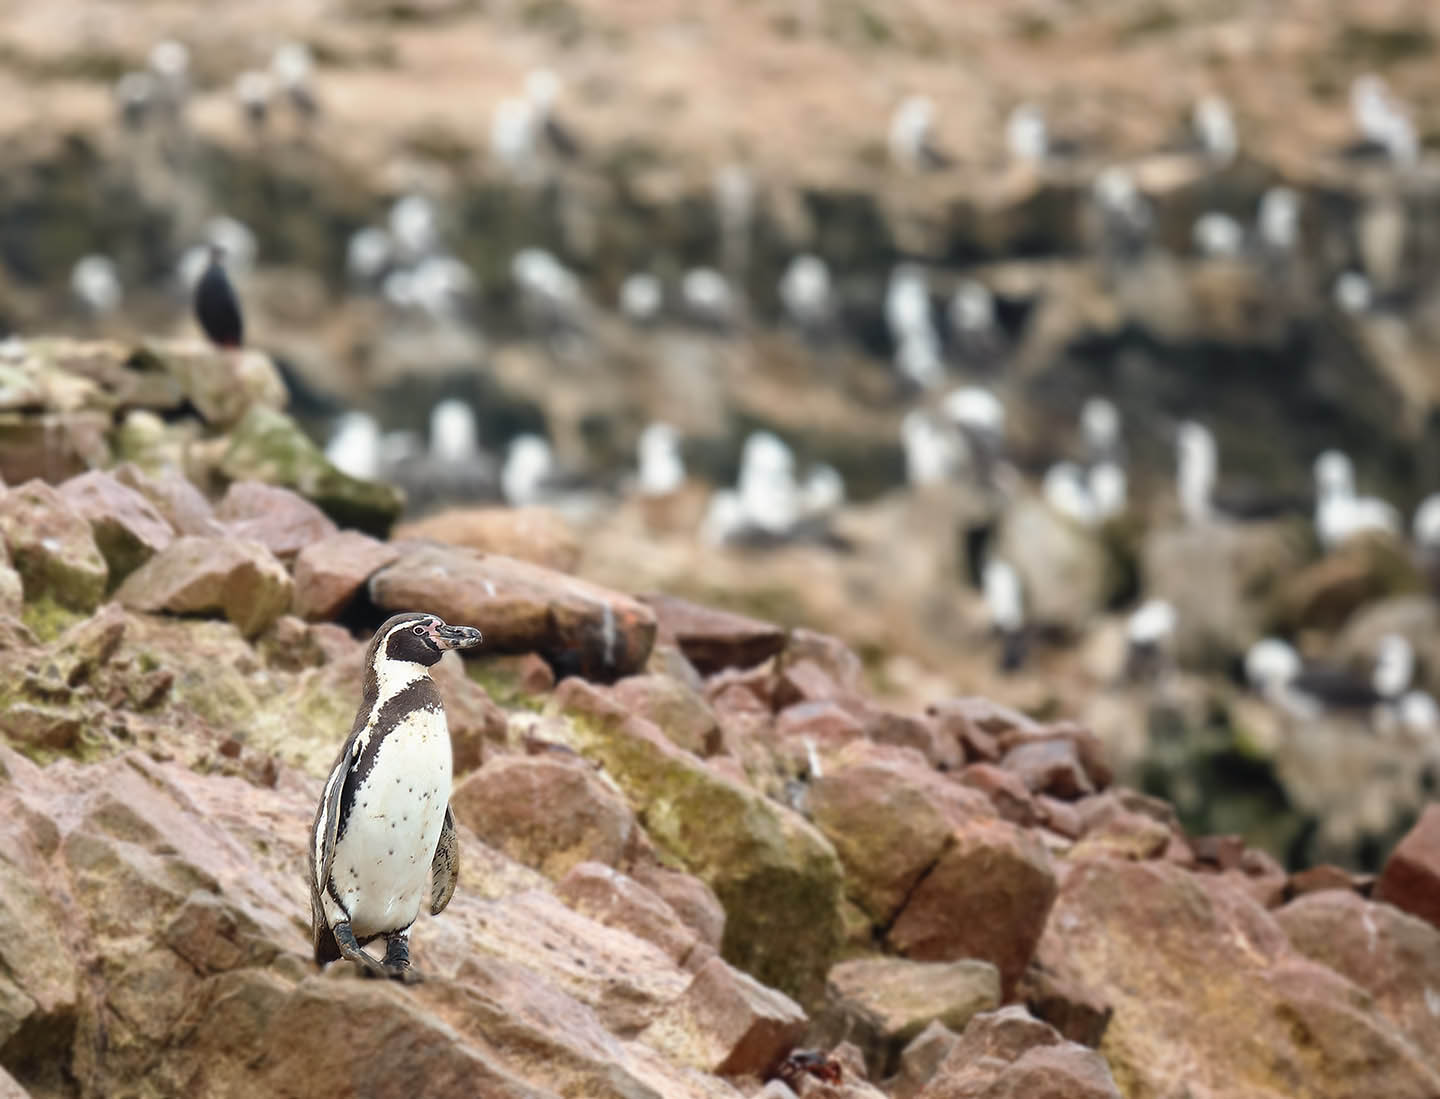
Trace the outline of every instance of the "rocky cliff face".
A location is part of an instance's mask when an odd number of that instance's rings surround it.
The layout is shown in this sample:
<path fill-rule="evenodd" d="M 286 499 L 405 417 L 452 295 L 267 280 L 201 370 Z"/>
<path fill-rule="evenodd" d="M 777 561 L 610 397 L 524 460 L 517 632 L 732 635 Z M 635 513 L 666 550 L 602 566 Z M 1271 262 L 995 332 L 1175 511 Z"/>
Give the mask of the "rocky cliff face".
<path fill-rule="evenodd" d="M 528 561 L 429 539 L 382 541 L 349 526 L 386 498 L 377 486 L 344 481 L 302 445 L 259 387 L 205 428 L 147 417 L 141 397 L 106 407 L 106 390 L 12 358 L 15 385 L 48 376 L 54 406 L 17 402 L 15 423 L 45 418 L 9 471 L 54 470 L 2 490 L 0 667 L 0 1094 L 64 1097 L 449 1095 L 635 1097 L 1093 1096 L 1098 1097 L 1439 1095 L 1440 810 L 1429 808 L 1375 881 L 1324 868 L 1292 875 L 1236 837 L 1186 835 L 1171 805 L 1117 785 L 1100 740 L 1083 724 L 1039 721 L 978 697 L 938 697 L 921 713 L 897 709 L 867 692 L 861 659 L 838 639 L 651 594 L 639 599 Z M 339 964 L 320 974 L 308 958 L 304 844 L 323 776 L 359 701 L 363 643 L 378 620 L 403 606 L 482 627 L 494 649 L 436 667 L 454 741 L 462 870 L 455 901 L 414 935 L 421 986 L 370 983 Z M 77 474 L 57 459 L 97 409 L 108 427 L 95 438 L 132 464 Z M 210 372 L 173 370 L 161 359 L 153 377 L 186 393 Z M 534 517 L 515 513 L 517 553 L 536 539 Z"/>

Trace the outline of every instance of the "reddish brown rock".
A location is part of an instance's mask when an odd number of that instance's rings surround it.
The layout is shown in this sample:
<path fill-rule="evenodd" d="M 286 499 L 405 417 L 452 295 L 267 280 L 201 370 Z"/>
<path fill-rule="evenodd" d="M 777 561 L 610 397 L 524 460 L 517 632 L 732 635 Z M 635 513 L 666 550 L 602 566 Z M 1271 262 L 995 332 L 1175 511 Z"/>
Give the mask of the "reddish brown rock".
<path fill-rule="evenodd" d="M 112 472 L 119 482 L 141 493 L 179 535 L 218 536 L 225 532 L 214 516 L 213 508 L 203 493 L 178 471 L 171 469 L 147 473 L 132 463 L 125 463 Z"/>
<path fill-rule="evenodd" d="M 729 667 L 748 668 L 761 663 L 783 650 L 786 642 L 785 631 L 777 625 L 730 612 L 701 606 L 674 596 L 653 593 L 640 596 L 640 600 L 652 608 L 658 623 L 661 637 L 674 642 L 702 675 L 709 675 Z"/>
<path fill-rule="evenodd" d="M 751 711 L 769 714 L 776 708 L 774 695 L 775 679 L 772 663 L 767 661 L 753 667 L 744 669 L 732 668 L 723 669 L 710 677 L 704 684 L 705 697 L 719 710 L 734 711 Z"/>
<path fill-rule="evenodd" d="M 1380 1010 L 1396 1023 L 1420 1050 L 1440 1051 L 1440 929 L 1385 904 L 1369 901 L 1346 889 L 1330 889 L 1300 897 L 1273 913 L 1297 951 L 1333 969 L 1373 995 Z"/>
<path fill-rule="evenodd" d="M 330 620 L 337 616 L 364 586 L 371 575 L 399 558 L 400 552 L 395 546 L 384 543 L 358 531 L 348 530 L 324 536 L 302 547 L 294 560 L 295 612 L 312 621 Z"/>
<path fill-rule="evenodd" d="M 1120 857 L 1134 859 L 1158 858 L 1165 854 L 1173 835 L 1169 827 L 1145 813 L 1130 811 L 1118 794 L 1108 793 L 1087 798 L 1075 804 L 1083 826 L 1083 835 L 1070 854 L 1071 859 Z"/>
<path fill-rule="evenodd" d="M 481 628 L 489 651 L 541 654 L 561 676 L 575 674 L 608 680 L 637 672 L 644 666 L 655 636 L 655 616 L 649 608 L 624 595 L 528 562 L 441 545 L 423 544 L 407 547 L 397 561 L 377 572 L 368 583 L 370 598 L 387 611 L 423 610 L 443 615 L 447 621 Z"/>
<path fill-rule="evenodd" d="M 676 745 L 698 756 L 709 756 L 720 748 L 721 732 L 715 712 L 700 694 L 679 680 L 657 675 L 626 677 L 613 685 L 613 696 L 622 706 L 652 722 Z"/>
<path fill-rule="evenodd" d="M 699 941 L 696 935 L 664 900 L 632 878 L 602 863 L 585 861 L 576 864 L 559 880 L 556 890 L 558 896 L 577 911 L 607 926 L 627 931 L 654 944 L 679 965 Z"/>
<path fill-rule="evenodd" d="M 724 909 L 713 890 L 697 877 L 660 866 L 652 862 L 641 862 L 631 868 L 631 876 L 666 902 L 679 919 L 692 930 L 699 940 L 717 950 L 723 939 L 726 918 Z"/>
<path fill-rule="evenodd" d="M 47 599 L 67 609 L 89 613 L 104 599 L 108 578 L 108 566 L 94 539 L 89 523 L 49 483 L 33 480 L 0 492 L 0 534 L 9 549 L 10 560 L 22 581 L 26 600 Z"/>
<path fill-rule="evenodd" d="M 543 508 L 521 508 L 492 507 L 450 509 L 398 525 L 392 533 L 392 541 L 428 540 L 526 561 L 565 573 L 573 573 L 580 561 L 580 543 L 573 528 L 559 513 Z"/>
<path fill-rule="evenodd" d="M 979 792 L 965 788 L 932 771 L 918 755 L 857 741 L 842 751 L 810 789 L 809 810 L 816 825 L 834 845 L 846 871 L 846 890 L 877 925 L 887 925 L 920 879 L 937 861 L 958 824 L 994 814 L 988 800 Z"/>
<path fill-rule="evenodd" d="M 992 1011 L 1000 1004 L 1000 979 L 994 966 L 981 961 L 923 962 L 880 956 L 843 962 L 832 968 L 827 978 L 825 1011 L 815 1024 L 827 1044 L 848 1040 L 861 1050 L 871 1078 L 891 1074 L 897 1069 L 902 1048 L 935 1021 L 958 1032 L 979 1012 Z"/>
<path fill-rule="evenodd" d="M 498 756 L 456 786 L 450 800 L 457 820 L 472 829 L 482 840 L 520 862 L 558 880 L 580 862 L 593 861 L 613 866 L 621 861 L 636 827 L 634 814 L 619 795 L 605 784 L 593 768 L 581 759 L 551 754 L 540 756 Z"/>
<path fill-rule="evenodd" d="M 929 1025 L 907 1045 L 901 1053 L 898 1072 L 886 1085 L 897 1099 L 911 1099 L 928 1083 L 960 1037 L 944 1025 L 937 1022 Z"/>
<path fill-rule="evenodd" d="M 925 960 L 976 958 L 991 962 L 1001 972 L 1004 994 L 1008 997 L 1030 961 L 1057 892 L 1057 880 L 1048 854 L 1035 834 L 998 819 L 972 819 L 957 827 L 937 862 L 912 889 L 886 937 L 893 948 L 908 957 Z"/>
<path fill-rule="evenodd" d="M 1164 1096 L 1174 1088 L 1174 1065 L 1186 1064 L 1186 1086 L 1216 1095 L 1305 1095 L 1319 1099 L 1348 1099 L 1360 1095 L 1404 1096 L 1413 1099 L 1438 1094 L 1440 1073 L 1376 1011 L 1368 995 L 1332 970 L 1297 955 L 1282 927 L 1241 888 L 1218 875 L 1194 873 L 1164 861 L 1099 860 L 1078 863 L 1067 872 L 1037 953 L 1041 963 L 1058 978 L 1102 990 L 1114 1011 L 1101 1047 L 1131 1096 Z"/>
<path fill-rule="evenodd" d="M 1099 1048 L 1113 1011 L 1101 994 L 1055 975 L 1038 963 L 1032 963 L 1026 970 L 1016 990 L 1016 998 L 1023 1003 L 1034 1017 L 1050 1025 L 1067 1040 L 1094 1048 Z"/>
<path fill-rule="evenodd" d="M 338 527 L 320 508 L 302 496 L 287 489 L 255 481 L 240 481 L 232 484 L 215 509 L 215 516 L 234 537 L 256 541 L 266 546 L 282 561 L 291 562 L 303 548 L 338 533 Z"/>
<path fill-rule="evenodd" d="M 175 533 L 171 526 L 141 493 L 122 483 L 109 473 L 91 471 L 64 482 L 59 488 L 59 494 L 89 523 L 96 543 L 109 566 L 109 584 L 114 585 L 173 541 Z"/>
<path fill-rule="evenodd" d="M 727 1075 L 767 1075 L 804 1034 L 807 1020 L 799 1006 L 781 993 L 766 987 L 717 957 L 696 973 L 685 994 L 640 1035 L 640 1040 L 679 1062 L 704 1071 Z"/>
<path fill-rule="evenodd" d="M 861 692 L 864 688 L 864 666 L 858 654 L 838 637 L 803 627 L 792 629 L 785 645 L 783 660 L 787 666 L 792 662 L 809 662 L 819 666 L 840 690 L 852 694 Z"/>
<path fill-rule="evenodd" d="M 1084 825 L 1079 812 L 1073 804 L 1041 794 L 1035 799 L 1045 827 L 1068 839 L 1077 839 L 1083 834 Z"/>
<path fill-rule="evenodd" d="M 1425 808 L 1416 824 L 1390 855 L 1374 888 L 1374 899 L 1385 901 L 1440 928 L 1440 803 L 1432 803 Z"/>
<path fill-rule="evenodd" d="M 1073 742 L 1067 739 L 1029 741 L 1017 745 L 1006 753 L 1000 765 L 1018 775 L 1028 789 L 1035 793 L 1043 793 L 1066 800 L 1074 800 L 1092 793 L 1093 787 L 1081 763 Z"/>
<path fill-rule="evenodd" d="M 842 688 L 819 664 L 809 660 L 786 661 L 776 678 L 773 695 L 774 706 L 781 709 L 802 702 L 841 700 L 848 698 L 850 693 Z"/>
<path fill-rule="evenodd" d="M 1244 836 L 1232 835 L 1192 836 L 1188 841 L 1195 858 L 1200 865 L 1211 869 L 1226 870 L 1240 869 L 1246 848 Z"/>
<path fill-rule="evenodd" d="M 783 741 L 788 740 L 799 742 L 810 741 L 822 752 L 836 751 L 848 743 L 863 738 L 864 730 L 860 722 L 838 703 L 826 701 L 796 703 L 780 713 L 775 724 L 776 735 Z"/>
<path fill-rule="evenodd" d="M 945 734 L 954 737 L 963 750 L 967 761 L 996 762 L 1001 756 L 1000 735 L 1015 730 L 1039 734 L 1044 727 L 1017 711 L 982 698 L 970 696 L 945 700 L 927 707 L 927 713 Z"/>
<path fill-rule="evenodd" d="M 1062 721 L 1034 728 L 1013 726 L 998 733 L 997 738 L 1002 754 L 1008 754 L 1022 745 L 1056 741 L 1070 743 L 1091 787 L 1096 791 L 1108 788 L 1114 780 L 1113 770 L 1107 760 L 1105 747 L 1093 731 L 1075 722 Z"/>
<path fill-rule="evenodd" d="M 1340 890 L 1358 893 L 1354 877 L 1350 872 L 1340 867 L 1328 864 L 1321 864 L 1289 875 L 1284 887 L 1287 900 L 1308 894 L 1332 890 Z"/>
<path fill-rule="evenodd" d="M 118 602 L 134 610 L 180 614 L 223 614 L 249 638 L 259 634 L 290 606 L 293 584 L 283 565 L 262 544 L 230 538 L 185 537 L 179 538 L 126 579 L 114 595 Z"/>
<path fill-rule="evenodd" d="M 1051 1026 L 1030 1017 L 1022 1007 L 1013 1006 L 976 1016 L 950 1049 L 928 1085 L 920 1093 L 921 1099 L 1121 1099 L 1107 1062 L 1096 1051 L 1063 1039 Z"/>
<path fill-rule="evenodd" d="M 931 719 L 904 713 L 866 700 L 860 700 L 849 707 L 861 720 L 866 737 L 878 744 L 914 749 L 920 752 L 933 767 L 947 771 L 957 769 L 963 762 L 963 755 L 954 737 L 942 733 Z"/>
<path fill-rule="evenodd" d="M 1036 800 L 1019 774 L 992 764 L 976 763 L 964 767 L 955 777 L 961 784 L 978 790 L 988 798 L 1001 818 L 1028 827 L 1040 822 L 1041 813 Z"/>

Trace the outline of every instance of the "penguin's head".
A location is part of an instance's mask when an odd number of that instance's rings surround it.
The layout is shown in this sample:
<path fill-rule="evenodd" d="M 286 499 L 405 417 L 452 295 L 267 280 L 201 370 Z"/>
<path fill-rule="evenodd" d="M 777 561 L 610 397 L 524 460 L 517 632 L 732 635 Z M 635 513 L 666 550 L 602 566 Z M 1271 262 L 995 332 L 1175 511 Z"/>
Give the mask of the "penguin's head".
<path fill-rule="evenodd" d="M 385 622 L 377 633 L 372 650 L 372 662 L 381 660 L 399 663 L 409 663 L 430 667 L 438 662 L 446 650 L 470 648 L 483 640 L 481 631 L 473 627 L 449 625 L 436 615 L 424 613 L 407 613 L 394 616 Z"/>

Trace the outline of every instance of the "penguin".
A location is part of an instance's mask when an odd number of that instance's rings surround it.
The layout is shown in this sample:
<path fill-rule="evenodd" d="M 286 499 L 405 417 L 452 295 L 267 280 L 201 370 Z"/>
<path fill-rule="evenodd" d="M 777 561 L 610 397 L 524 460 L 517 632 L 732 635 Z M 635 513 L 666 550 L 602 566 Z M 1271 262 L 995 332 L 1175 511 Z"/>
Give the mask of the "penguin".
<path fill-rule="evenodd" d="M 193 301 L 196 318 L 209 339 L 219 348 L 234 349 L 243 346 L 243 319 L 237 297 L 222 262 L 224 252 L 219 246 L 211 244 L 209 248 L 208 263 L 196 284 Z"/>
<path fill-rule="evenodd" d="M 448 803 L 451 780 L 451 746 L 442 701 L 428 671 L 450 649 L 468 649 L 483 641 L 479 629 L 448 625 L 432 613 L 406 613 L 391 617 L 378 629 L 367 651 L 361 708 L 328 777 L 312 828 L 309 861 L 314 956 L 318 966 L 344 958 L 359 964 L 363 974 L 414 983 L 420 979 L 409 963 L 409 931 L 419 911 L 429 880 L 431 915 L 441 913 L 453 895 L 458 877 L 458 854 L 453 816 Z M 387 942 L 382 962 L 361 948 L 379 937 Z"/>

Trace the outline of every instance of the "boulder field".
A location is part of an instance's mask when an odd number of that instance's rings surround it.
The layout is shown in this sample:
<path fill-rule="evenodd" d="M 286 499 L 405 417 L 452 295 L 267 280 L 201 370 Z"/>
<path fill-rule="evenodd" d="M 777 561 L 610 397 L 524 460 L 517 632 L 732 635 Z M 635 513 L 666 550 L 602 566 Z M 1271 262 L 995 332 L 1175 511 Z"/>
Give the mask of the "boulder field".
<path fill-rule="evenodd" d="M 152 463 L 18 484 L 0 491 L 0 1097 L 325 1096 L 844 1097 L 1437 1097 L 1440 1087 L 1440 806 L 1430 806 L 1375 880 L 1320 866 L 1292 874 L 1236 837 L 1186 835 L 1168 803 L 1116 785 L 1097 738 L 1079 723 L 1041 722 L 978 697 L 950 697 L 908 713 L 867 693 L 860 659 L 840 641 L 659 595 L 614 592 L 530 561 L 416 536 L 384 541 L 339 523 L 316 494 L 240 476 L 211 496 Z M 450 656 L 435 669 L 453 730 L 462 865 L 459 891 L 443 916 L 417 924 L 413 956 L 428 980 L 412 987 L 363 981 L 342 964 L 320 973 L 309 959 L 305 842 L 322 779 L 357 707 L 367 631 L 400 608 L 435 610 L 494 639 L 475 660 Z M 504 512 L 483 521 L 503 538 Z"/>

